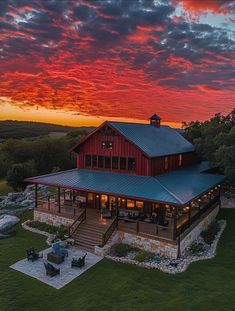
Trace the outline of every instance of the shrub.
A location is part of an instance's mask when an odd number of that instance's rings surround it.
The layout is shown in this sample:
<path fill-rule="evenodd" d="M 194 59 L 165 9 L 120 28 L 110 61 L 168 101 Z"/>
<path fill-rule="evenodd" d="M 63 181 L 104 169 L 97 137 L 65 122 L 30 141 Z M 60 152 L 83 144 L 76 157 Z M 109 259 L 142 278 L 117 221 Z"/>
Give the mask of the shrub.
<path fill-rule="evenodd" d="M 203 238 L 204 242 L 208 244 L 209 245 L 211 245 L 213 242 L 215 238 L 215 237 L 219 231 L 219 226 L 218 222 L 214 222 L 211 224 L 210 225 L 207 230 L 201 232 L 201 237 Z"/>
<path fill-rule="evenodd" d="M 204 248 L 204 247 L 203 243 L 198 243 L 196 242 L 192 244 L 191 245 L 189 248 L 189 252 L 190 250 L 191 254 L 196 255 L 202 252 L 203 252 Z"/>
<path fill-rule="evenodd" d="M 111 249 L 111 253 L 115 254 L 114 255 L 114 256 L 121 257 L 125 257 L 128 253 L 136 250 L 137 249 L 127 244 L 122 243 L 118 243 L 118 244 L 113 245 Z"/>
<path fill-rule="evenodd" d="M 47 232 L 51 234 L 57 235 L 56 236 L 57 238 L 62 239 L 63 239 L 65 234 L 67 234 L 68 231 L 66 227 L 64 226 L 56 227 L 42 222 L 36 221 L 32 221 L 31 223 L 30 221 L 30 226 L 39 230 Z"/>
<path fill-rule="evenodd" d="M 140 251 L 134 258 L 134 260 L 138 261 L 139 262 L 144 262 L 148 257 L 149 255 L 150 254 L 144 251 Z"/>

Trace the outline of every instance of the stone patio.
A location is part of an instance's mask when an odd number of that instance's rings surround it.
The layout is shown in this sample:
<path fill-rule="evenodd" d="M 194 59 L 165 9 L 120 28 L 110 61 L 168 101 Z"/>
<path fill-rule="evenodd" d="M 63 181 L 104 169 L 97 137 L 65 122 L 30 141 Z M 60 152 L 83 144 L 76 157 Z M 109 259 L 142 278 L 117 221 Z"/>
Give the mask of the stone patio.
<path fill-rule="evenodd" d="M 60 268 L 60 275 L 55 275 L 57 276 L 51 277 L 46 275 L 46 271 L 44 265 L 44 261 L 46 263 L 47 253 L 51 251 L 51 247 L 40 252 L 43 254 L 43 258 L 41 258 L 34 262 L 28 261 L 27 258 L 17 262 L 10 267 L 13 269 L 19 271 L 27 275 L 35 278 L 46 284 L 55 288 L 59 289 L 63 287 L 79 276 L 100 261 L 102 257 L 94 255 L 94 254 L 87 252 L 85 267 L 79 268 L 75 267 L 71 268 L 71 261 L 73 257 L 80 257 L 84 255 L 85 251 L 79 249 L 71 246 L 68 250 L 69 254 L 68 257 L 65 257 L 65 261 L 59 265 L 53 264 L 56 268 Z"/>

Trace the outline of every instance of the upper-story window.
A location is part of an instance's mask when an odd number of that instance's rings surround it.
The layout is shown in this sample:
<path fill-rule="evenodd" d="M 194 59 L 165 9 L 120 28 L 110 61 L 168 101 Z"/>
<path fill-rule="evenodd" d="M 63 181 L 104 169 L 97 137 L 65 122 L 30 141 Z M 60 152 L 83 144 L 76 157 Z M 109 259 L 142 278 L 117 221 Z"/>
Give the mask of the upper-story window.
<path fill-rule="evenodd" d="M 101 146 L 102 149 L 111 150 L 113 149 L 113 142 L 111 141 L 102 141 Z"/>
<path fill-rule="evenodd" d="M 85 155 L 85 164 L 88 168 L 89 167 L 92 165 L 92 156 L 90 155 Z"/>
<path fill-rule="evenodd" d="M 135 171 L 136 169 L 136 162 L 135 158 L 128 158 L 128 170 L 131 171 Z"/>
<path fill-rule="evenodd" d="M 179 154 L 179 157 L 178 166 L 182 166 L 182 162 L 183 158 L 182 154 Z"/>
<path fill-rule="evenodd" d="M 168 157 L 165 157 L 164 160 L 165 163 L 164 164 L 165 170 L 168 170 L 169 164 Z"/>

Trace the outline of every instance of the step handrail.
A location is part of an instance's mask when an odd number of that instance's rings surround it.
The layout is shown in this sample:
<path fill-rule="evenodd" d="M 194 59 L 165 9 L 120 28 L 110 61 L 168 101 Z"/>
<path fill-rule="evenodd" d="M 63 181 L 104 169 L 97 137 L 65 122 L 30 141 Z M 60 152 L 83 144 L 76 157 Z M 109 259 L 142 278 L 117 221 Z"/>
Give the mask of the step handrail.
<path fill-rule="evenodd" d="M 80 225 L 86 218 L 86 210 L 85 208 L 82 212 L 69 227 L 68 230 L 69 237 L 71 237 Z"/>
<path fill-rule="evenodd" d="M 102 248 L 105 245 L 115 230 L 116 228 L 117 230 L 118 224 L 118 217 L 116 216 L 110 225 L 107 229 L 105 233 L 103 233 L 102 238 Z"/>

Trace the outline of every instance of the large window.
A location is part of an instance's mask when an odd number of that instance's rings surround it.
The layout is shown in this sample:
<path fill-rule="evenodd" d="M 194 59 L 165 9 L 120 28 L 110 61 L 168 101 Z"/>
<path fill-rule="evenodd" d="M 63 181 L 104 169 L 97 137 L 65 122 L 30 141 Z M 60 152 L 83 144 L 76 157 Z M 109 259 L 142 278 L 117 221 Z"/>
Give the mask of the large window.
<path fill-rule="evenodd" d="M 112 157 L 112 169 L 118 169 L 119 167 L 119 158 L 117 157 Z"/>
<path fill-rule="evenodd" d="M 104 156 L 98 156 L 98 168 L 104 168 Z"/>
<path fill-rule="evenodd" d="M 182 161 L 183 157 L 182 154 L 179 154 L 179 159 L 178 166 L 182 166 Z"/>
<path fill-rule="evenodd" d="M 92 167 L 97 167 L 97 155 L 92 155 Z"/>
<path fill-rule="evenodd" d="M 165 161 L 164 166 L 165 164 L 165 170 L 168 170 L 169 165 L 168 158 L 169 157 L 165 157 L 164 163 Z"/>
<path fill-rule="evenodd" d="M 111 150 L 113 149 L 113 142 L 111 141 L 102 141 L 101 146 L 102 149 Z"/>
<path fill-rule="evenodd" d="M 92 158 L 91 155 L 85 155 L 85 166 L 90 167 L 92 162 Z"/>
<path fill-rule="evenodd" d="M 135 171 L 136 169 L 136 163 L 135 158 L 128 158 L 128 170 L 131 171 Z"/>
<path fill-rule="evenodd" d="M 109 156 L 105 157 L 105 167 L 106 169 L 110 169 L 111 167 L 111 157 L 107 157 Z"/>
<path fill-rule="evenodd" d="M 126 164 L 127 161 L 125 157 L 121 157 L 120 160 L 120 169 L 122 170 L 126 170 L 126 166 L 127 162 Z"/>

